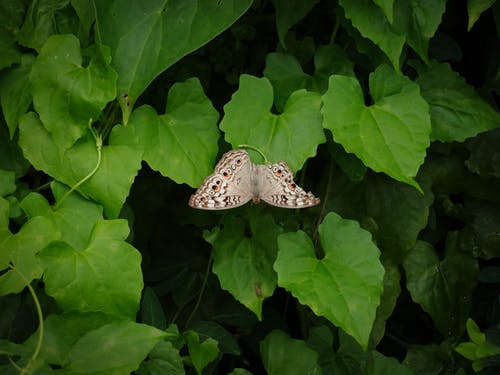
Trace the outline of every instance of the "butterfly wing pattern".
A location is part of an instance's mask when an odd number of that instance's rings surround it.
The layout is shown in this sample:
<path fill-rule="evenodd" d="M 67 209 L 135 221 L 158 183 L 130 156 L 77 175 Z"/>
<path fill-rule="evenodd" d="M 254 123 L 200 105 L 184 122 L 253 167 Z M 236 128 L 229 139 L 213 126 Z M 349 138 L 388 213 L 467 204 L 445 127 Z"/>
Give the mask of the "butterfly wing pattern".
<path fill-rule="evenodd" d="M 238 207 L 252 200 L 257 204 L 261 199 L 271 205 L 284 208 L 303 208 L 317 205 L 321 201 L 310 192 L 306 192 L 294 182 L 292 173 L 285 161 L 279 163 L 258 165 L 252 164 L 248 153 L 243 150 L 233 150 L 226 153 L 216 165 L 213 174 L 207 177 L 197 191 L 190 198 L 189 205 L 195 208 L 209 210 L 218 210 Z"/>
<path fill-rule="evenodd" d="M 214 169 L 214 173 L 207 177 L 195 193 L 190 198 L 189 205 L 194 208 L 208 210 L 217 210 L 233 208 L 243 205 L 252 199 L 251 179 L 253 166 L 250 160 L 248 153 L 242 150 L 233 150 L 224 154 L 221 159 L 216 165 Z"/>

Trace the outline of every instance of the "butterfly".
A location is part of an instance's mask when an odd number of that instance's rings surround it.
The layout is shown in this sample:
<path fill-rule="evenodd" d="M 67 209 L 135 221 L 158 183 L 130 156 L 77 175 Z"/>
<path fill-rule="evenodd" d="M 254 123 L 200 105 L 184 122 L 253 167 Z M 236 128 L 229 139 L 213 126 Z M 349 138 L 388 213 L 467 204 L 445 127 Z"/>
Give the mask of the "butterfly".
<path fill-rule="evenodd" d="M 293 174 L 285 161 L 271 164 L 253 164 L 247 152 L 243 150 L 231 150 L 223 155 L 221 159 L 214 168 L 214 173 L 208 176 L 194 194 L 189 198 L 189 205 L 194 208 L 208 210 L 222 210 L 241 206 L 251 200 L 256 204 L 262 200 L 271 205 L 284 208 L 301 208 L 315 206 L 321 201 L 310 192 L 306 192 L 293 181 Z"/>

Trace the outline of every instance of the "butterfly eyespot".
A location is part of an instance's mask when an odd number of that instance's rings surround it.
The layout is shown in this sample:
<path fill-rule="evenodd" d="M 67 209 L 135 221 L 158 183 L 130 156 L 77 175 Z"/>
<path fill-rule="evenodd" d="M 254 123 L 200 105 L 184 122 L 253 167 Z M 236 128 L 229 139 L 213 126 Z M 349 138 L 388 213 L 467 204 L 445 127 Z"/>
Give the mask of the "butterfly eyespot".
<path fill-rule="evenodd" d="M 212 190 L 215 191 L 219 191 L 220 189 L 220 187 L 216 184 L 215 184 L 211 186 Z"/>
<path fill-rule="evenodd" d="M 289 184 L 290 191 L 291 190 L 295 190 L 296 186 L 296 184 L 293 183 Z"/>
<path fill-rule="evenodd" d="M 275 172 L 275 174 L 277 177 L 281 177 L 282 175 L 282 171 L 281 169 L 277 169 Z"/>
<path fill-rule="evenodd" d="M 238 166 L 242 164 L 242 161 L 239 157 L 235 162 L 236 165 Z"/>
<path fill-rule="evenodd" d="M 214 182 L 218 185 L 219 185 L 223 182 L 221 180 L 217 180 Z"/>

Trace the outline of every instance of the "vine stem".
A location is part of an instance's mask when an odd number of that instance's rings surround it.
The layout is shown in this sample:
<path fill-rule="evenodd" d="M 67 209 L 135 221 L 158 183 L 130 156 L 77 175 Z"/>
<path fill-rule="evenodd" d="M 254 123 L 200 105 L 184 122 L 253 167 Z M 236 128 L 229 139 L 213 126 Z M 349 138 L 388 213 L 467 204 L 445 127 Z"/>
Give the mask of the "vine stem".
<path fill-rule="evenodd" d="M 313 237 L 313 241 L 315 249 L 317 249 L 318 234 L 319 226 L 323 219 L 325 214 L 327 202 L 330 195 L 330 191 L 332 187 L 333 179 L 333 169 L 334 163 L 331 159 L 329 167 L 327 185 L 323 197 L 321 206 L 321 210 L 317 220 L 317 223 L 314 230 Z M 320 255 L 322 254 L 317 254 Z"/>
<path fill-rule="evenodd" d="M 268 160 L 266 156 L 261 150 L 254 146 L 246 144 L 241 144 L 237 146 L 240 148 L 246 148 L 251 149 L 259 153 L 262 157 L 264 161 L 264 163 L 268 163 Z"/>
<path fill-rule="evenodd" d="M 41 307 L 39 300 L 34 290 L 31 286 L 29 281 L 25 277 L 17 268 L 10 264 L 9 267 L 19 275 L 23 280 L 25 282 L 28 289 L 29 290 L 35 304 L 36 309 L 39 321 L 39 332 L 37 342 L 33 353 L 26 367 L 22 369 L 13 362 L 9 356 L 9 360 L 14 367 L 19 370 L 21 374 L 29 374 L 31 365 L 37 358 L 41 349 L 44 333 L 43 313 Z"/>
<path fill-rule="evenodd" d="M 54 205 L 54 210 L 57 210 L 65 199 L 76 190 L 80 186 L 89 179 L 96 173 L 100 166 L 102 158 L 102 143 L 103 145 L 102 137 L 98 134 L 96 134 L 94 130 L 90 128 L 91 133 L 95 139 L 97 154 L 97 161 L 95 166 L 91 172 L 84 177 L 68 190 L 58 202 Z"/>
<path fill-rule="evenodd" d="M 208 276 L 210 272 L 211 266 L 213 262 L 213 250 L 211 250 L 209 259 L 207 263 L 207 267 L 205 273 L 201 288 L 200 289 L 196 303 L 187 320 L 185 325 L 188 326 L 189 323 L 198 309 L 207 284 Z"/>

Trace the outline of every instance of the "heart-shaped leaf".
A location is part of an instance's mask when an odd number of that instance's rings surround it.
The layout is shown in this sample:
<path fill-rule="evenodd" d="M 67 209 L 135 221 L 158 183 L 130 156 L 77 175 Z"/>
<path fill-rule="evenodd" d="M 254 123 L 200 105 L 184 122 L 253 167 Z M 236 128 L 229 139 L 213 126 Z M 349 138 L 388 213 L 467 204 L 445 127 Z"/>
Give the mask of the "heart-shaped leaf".
<path fill-rule="evenodd" d="M 380 252 L 371 240 L 370 233 L 360 228 L 358 222 L 343 219 L 334 213 L 329 213 L 319 227 L 320 241 L 326 255 L 321 259 L 316 258 L 312 241 L 305 232 L 285 233 L 278 237 L 279 252 L 274 267 L 278 275 L 278 284 L 288 290 L 303 304 L 308 305 L 318 315 L 323 316 L 352 336 L 363 348 L 367 347 L 370 334 L 383 289 L 384 269 L 379 260 Z"/>
<path fill-rule="evenodd" d="M 241 144 L 248 144 L 258 148 L 266 155 L 270 161 L 277 162 L 281 160 L 285 160 L 294 173 L 302 167 L 307 158 L 315 155 L 317 146 L 326 141 L 321 124 L 321 115 L 319 109 L 322 102 L 319 94 L 301 90 L 294 92 L 288 99 L 281 114 L 277 115 L 271 112 L 273 101 L 273 88 L 267 78 L 258 78 L 248 75 L 241 75 L 239 89 L 232 97 L 231 101 L 224 106 L 225 115 L 219 127 L 225 132 L 225 139 L 236 148 Z"/>
<path fill-rule="evenodd" d="M 76 310 L 81 311 L 99 311 L 126 319 L 134 319 L 138 310 L 143 284 L 140 265 L 141 259 L 140 253 L 125 241 L 129 232 L 127 220 L 96 221 L 87 247 L 81 251 L 77 251 L 67 244 L 63 242 L 54 243 L 40 253 L 46 267 L 44 278 L 47 294 L 53 297 L 64 311 Z"/>
<path fill-rule="evenodd" d="M 370 77 L 370 91 L 374 104 L 365 107 L 363 93 L 359 84 L 355 78 L 334 75 L 330 77 L 329 89 L 323 97 L 324 126 L 332 131 L 335 141 L 341 144 L 347 152 L 352 152 L 362 160 L 365 165 L 376 171 L 385 173 L 393 178 L 411 185 L 421 190 L 414 178 L 426 155 L 426 149 L 429 145 L 431 129 L 428 104 L 420 95 L 418 86 L 407 78 L 396 73 L 386 65 L 381 65 Z"/>
<path fill-rule="evenodd" d="M 115 98 L 116 94 L 115 84 L 117 79 L 117 75 L 109 64 L 111 60 L 109 49 L 105 46 L 91 46 L 82 54 L 79 41 L 74 35 L 54 35 L 48 39 L 33 65 L 30 77 L 32 88 L 34 106 L 40 117 L 42 123 L 52 136 L 55 143 L 62 149 L 66 149 L 72 146 L 76 140 L 83 136 L 87 128 L 90 119 L 97 120 L 106 104 Z M 84 57 L 89 61 L 84 65 L 83 61 Z"/>
<path fill-rule="evenodd" d="M 220 134 L 217 127 L 218 114 L 205 94 L 198 79 L 193 78 L 181 83 L 177 83 L 173 85 L 168 94 L 167 107 L 167 113 L 159 116 L 154 109 L 148 106 L 143 106 L 135 110 L 132 114 L 128 128 L 133 128 L 144 151 L 144 160 L 155 170 L 179 183 L 186 183 L 193 187 L 198 186 L 208 174 L 212 173 L 214 160 L 218 151 L 218 140 Z"/>
<path fill-rule="evenodd" d="M 242 220 L 232 217 L 225 220 L 223 229 L 214 236 L 206 235 L 205 239 L 213 245 L 213 256 L 214 260 L 213 271 L 219 278 L 222 288 L 229 291 L 236 299 L 256 314 L 258 318 L 262 319 L 262 306 L 264 299 L 272 295 L 276 286 L 276 275 L 272 266 L 276 256 L 276 240 L 281 228 L 275 225 L 270 215 L 259 215 L 255 210 L 250 215 L 249 225 L 251 233 L 250 239 L 245 233 L 245 224 Z"/>
<path fill-rule="evenodd" d="M 25 156 L 33 165 L 37 169 L 42 170 L 51 176 L 71 187 L 88 175 L 97 166 L 98 156 L 95 140 L 89 132 L 72 147 L 66 150 L 59 147 L 34 113 L 30 112 L 20 118 L 20 136 L 19 143 Z M 95 174 L 78 188 L 78 191 L 103 205 L 106 215 L 112 218 L 117 217 L 124 202 L 129 193 L 130 187 L 140 167 L 142 152 L 133 142 L 123 126 L 115 126 L 111 133 L 108 145 L 102 147 L 102 160 Z M 39 147 L 42 142 L 45 147 Z"/>

